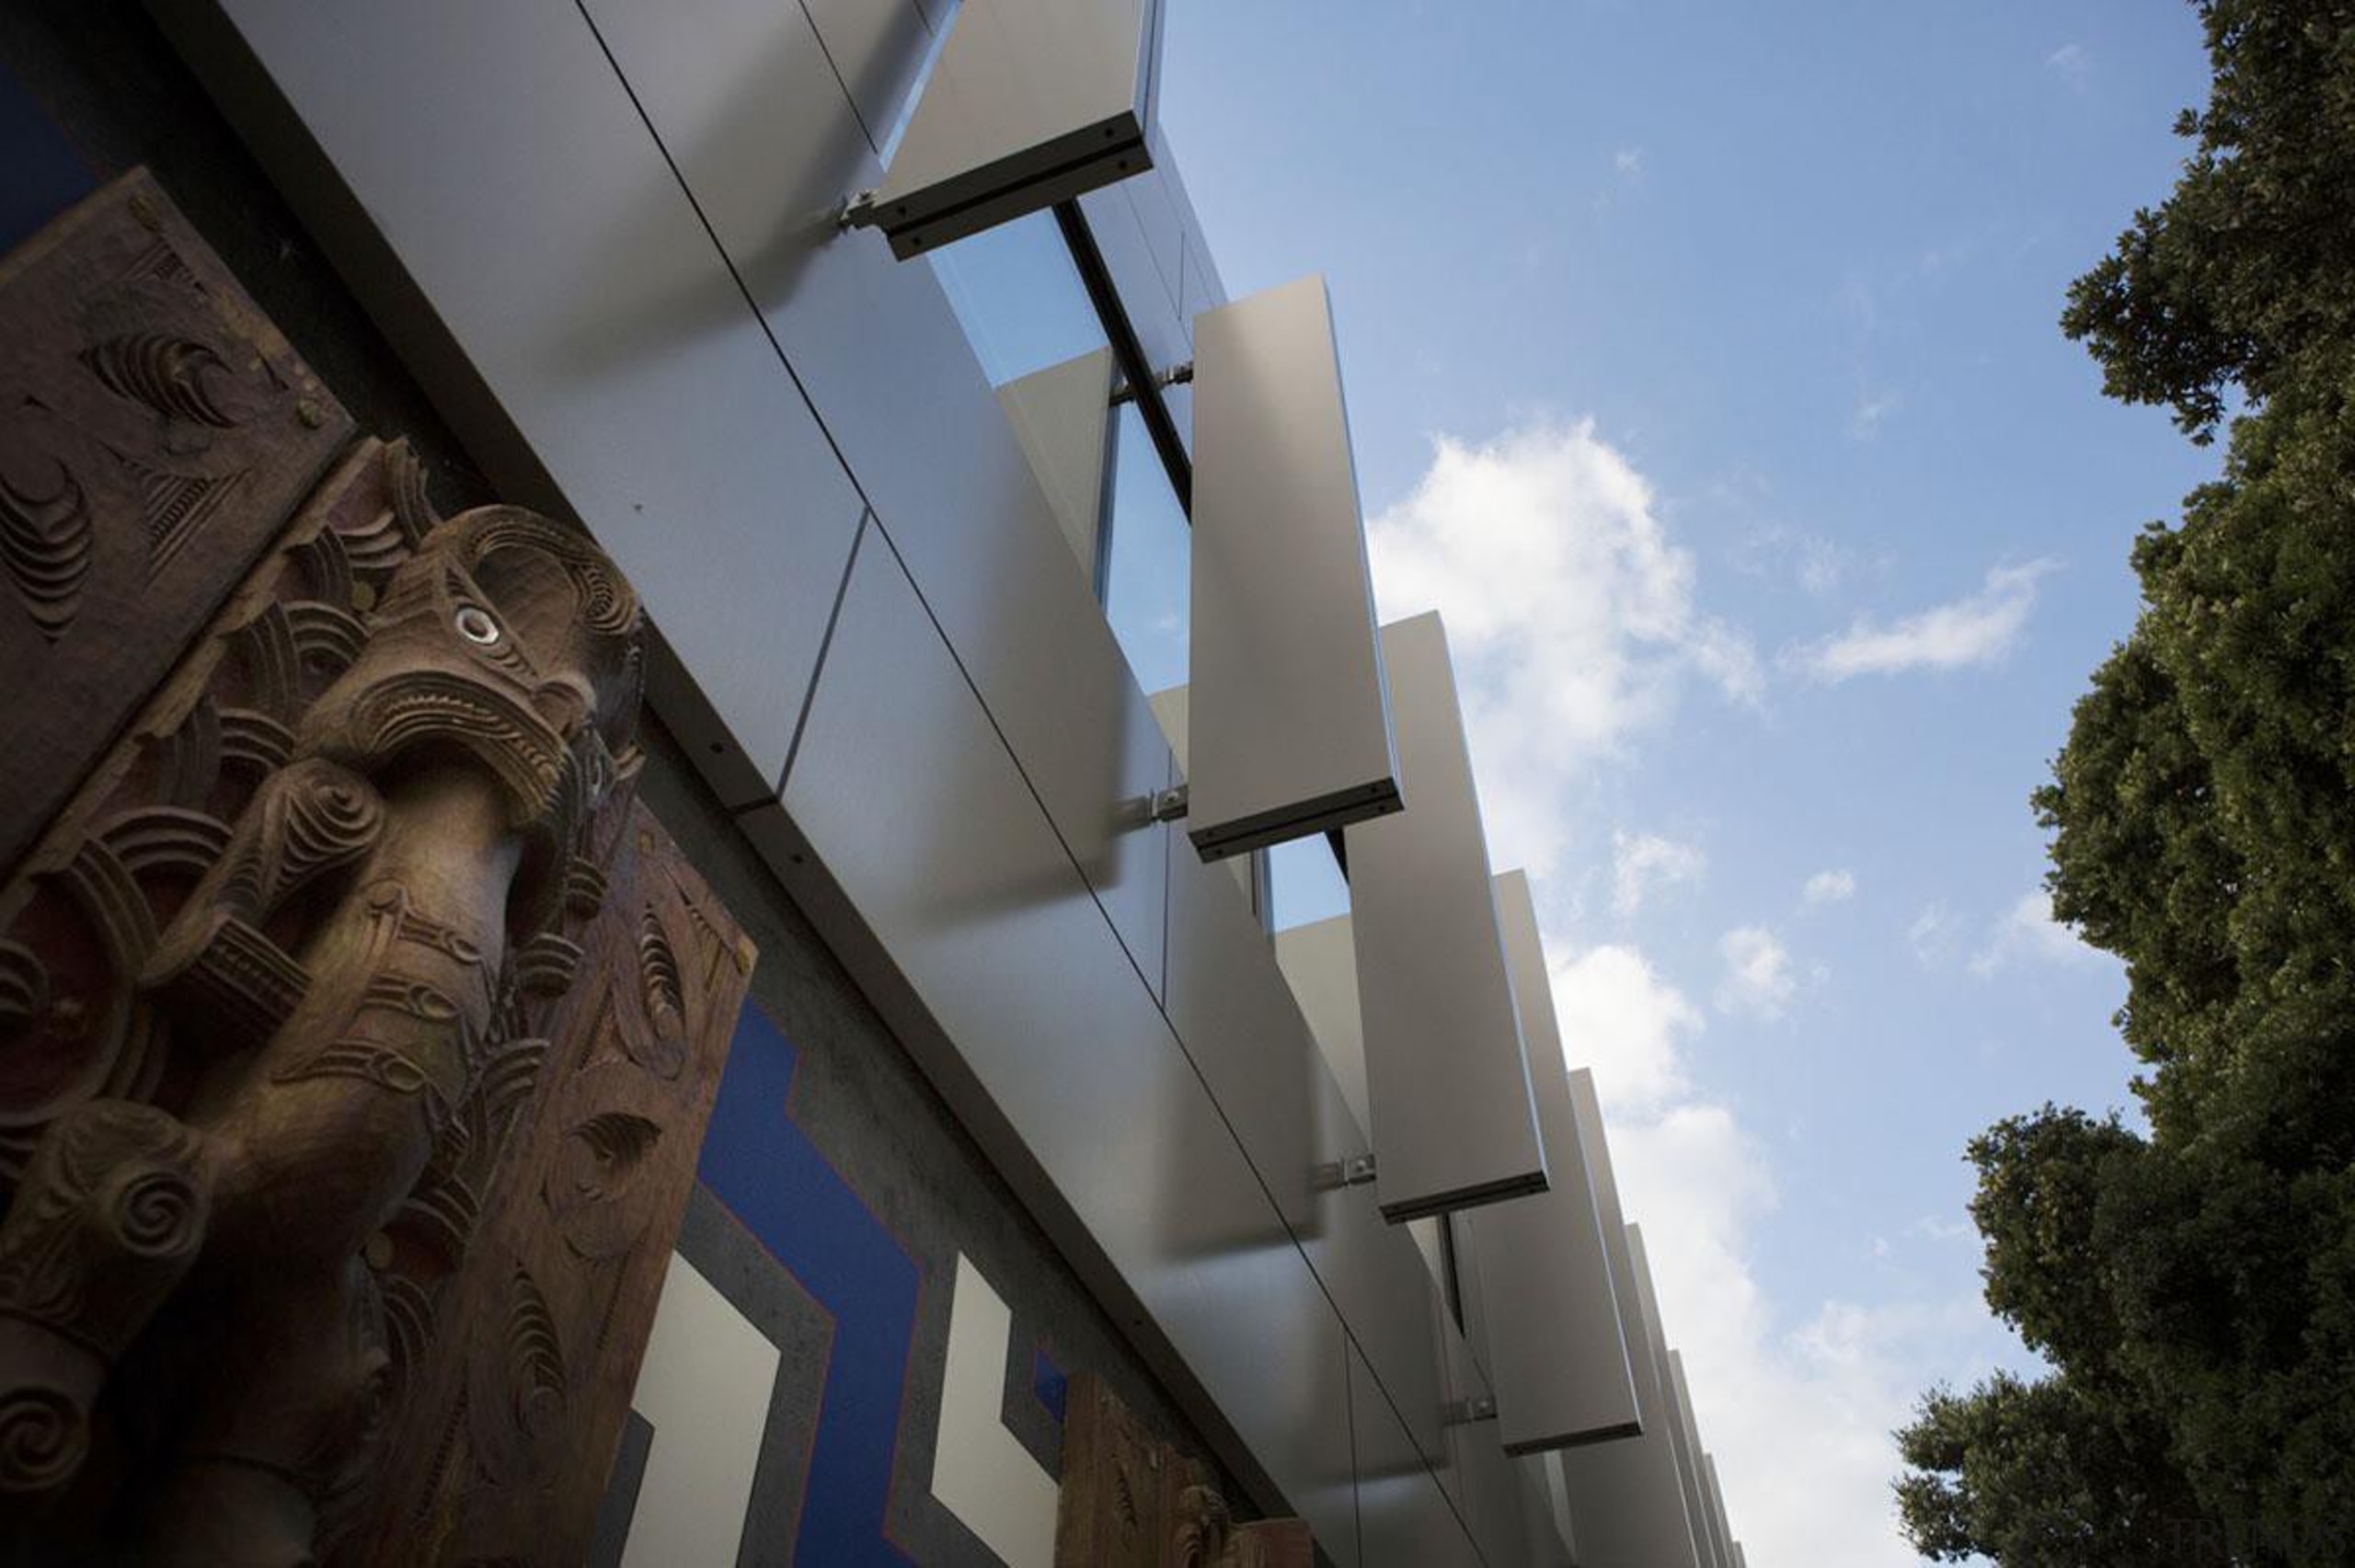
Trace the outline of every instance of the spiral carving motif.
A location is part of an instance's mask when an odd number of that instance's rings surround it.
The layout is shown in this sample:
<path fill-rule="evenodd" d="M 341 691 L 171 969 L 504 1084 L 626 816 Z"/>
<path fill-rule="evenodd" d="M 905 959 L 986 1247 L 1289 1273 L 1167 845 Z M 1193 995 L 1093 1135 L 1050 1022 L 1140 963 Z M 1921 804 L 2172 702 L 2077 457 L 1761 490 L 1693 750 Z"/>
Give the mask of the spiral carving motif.
<path fill-rule="evenodd" d="M 108 1218 L 114 1238 L 125 1252 L 146 1258 L 168 1258 L 193 1251 L 202 1237 L 208 1207 L 201 1191 L 183 1171 L 151 1167 L 132 1173 L 118 1186 Z"/>
<path fill-rule="evenodd" d="M 88 1448 L 88 1428 L 81 1413 L 65 1394 L 52 1389 L 36 1386 L 14 1389 L 0 1396 L 0 1494 L 37 1494 L 51 1491 L 70 1479 L 78 1470 Z"/>
<path fill-rule="evenodd" d="M 373 838 L 382 820 L 382 801 L 375 792 L 347 779 L 330 778 L 311 788 L 292 794 L 282 839 L 283 877 L 297 881 L 359 851 Z"/>

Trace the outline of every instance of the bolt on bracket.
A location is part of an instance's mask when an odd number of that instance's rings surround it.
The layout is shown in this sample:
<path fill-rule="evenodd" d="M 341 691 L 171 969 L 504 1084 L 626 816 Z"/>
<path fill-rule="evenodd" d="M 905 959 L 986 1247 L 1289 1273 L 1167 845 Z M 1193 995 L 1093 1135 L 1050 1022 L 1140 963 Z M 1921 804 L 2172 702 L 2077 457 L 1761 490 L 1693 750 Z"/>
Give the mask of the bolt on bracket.
<path fill-rule="evenodd" d="M 1189 384 L 1194 381 L 1195 368 L 1189 360 L 1154 372 L 1151 378 L 1155 390 L 1165 391 L 1174 386 Z M 1111 406 L 1117 406 L 1135 401 L 1138 391 L 1124 380 L 1111 394 Z"/>
<path fill-rule="evenodd" d="M 1376 1179 L 1376 1162 L 1374 1155 L 1370 1152 L 1349 1157 L 1343 1160 L 1320 1163 L 1312 1170 L 1312 1182 L 1315 1190 L 1322 1192 L 1371 1184 Z"/>

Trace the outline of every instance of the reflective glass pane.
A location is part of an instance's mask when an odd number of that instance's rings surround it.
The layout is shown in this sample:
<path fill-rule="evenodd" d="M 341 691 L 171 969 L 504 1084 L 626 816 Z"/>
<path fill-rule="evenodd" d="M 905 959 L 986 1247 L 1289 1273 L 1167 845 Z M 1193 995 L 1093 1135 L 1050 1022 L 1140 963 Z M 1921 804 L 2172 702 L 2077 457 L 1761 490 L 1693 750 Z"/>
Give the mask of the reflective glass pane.
<path fill-rule="evenodd" d="M 1190 603 L 1190 528 L 1134 404 L 1123 404 L 1118 410 L 1109 541 L 1105 586 L 1106 613 L 1142 690 L 1151 692 L 1187 683 Z"/>
<path fill-rule="evenodd" d="M 1349 887 L 1326 836 L 1320 835 L 1281 843 L 1268 851 L 1271 910 L 1269 930 L 1282 930 L 1350 912 Z"/>
<path fill-rule="evenodd" d="M 929 259 L 992 384 L 1000 385 L 1106 346 L 1103 329 L 1051 212 L 1039 212 L 965 238 L 931 254 Z"/>

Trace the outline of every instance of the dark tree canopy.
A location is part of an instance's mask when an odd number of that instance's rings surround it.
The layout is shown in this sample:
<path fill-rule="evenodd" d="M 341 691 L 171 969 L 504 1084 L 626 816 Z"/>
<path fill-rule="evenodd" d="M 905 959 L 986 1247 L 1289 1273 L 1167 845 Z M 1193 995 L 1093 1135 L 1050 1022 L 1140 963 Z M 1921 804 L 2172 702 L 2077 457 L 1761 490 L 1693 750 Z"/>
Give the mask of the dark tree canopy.
<path fill-rule="evenodd" d="M 2179 523 L 2149 528 L 2133 549 L 2144 605 L 2131 636 L 2095 674 L 2035 810 L 2051 836 L 2055 913 L 2127 963 L 2130 995 L 2118 1022 L 2146 1070 L 2134 1082 L 2150 1133 L 2053 1106 L 2001 1123 L 1971 1144 L 1988 1301 L 2051 1367 L 2039 1382 L 1997 1376 L 1965 1393 L 1934 1390 L 1899 1441 L 1909 1470 L 1897 1487 L 1907 1532 L 1925 1554 L 1957 1560 L 1979 1551 L 2009 1568 L 2200 1562 L 2297 1564 L 2355 1561 L 2355 5 L 2216 0 L 2200 6 L 2214 63 L 2213 98 L 2182 126 L 2200 143 L 2174 192 L 2073 289 L 2064 325 L 2101 361 L 2113 396 L 2168 406 L 2198 439 L 2219 424 L 2230 388 L 2245 395 L 2221 476 L 2188 497 Z"/>
<path fill-rule="evenodd" d="M 2355 239 L 2355 16 L 2331 0 L 2207 0 L 2198 5 L 2215 69 L 2207 109 L 2184 112 L 2176 129 L 2196 145 L 2173 192 L 2157 209 L 2140 211 L 2112 253 L 2073 286 L 2062 326 L 2102 363 L 2108 394 L 2128 402 L 2170 405 L 2183 429 L 2204 441 L 2223 416 L 2226 390 L 2236 383 L 2259 399 L 2270 396 L 2312 344 L 2345 340 L 2355 325 L 2355 283 L 2345 260 Z"/>
<path fill-rule="evenodd" d="M 1940 1388 L 1924 1396 L 1917 1422 L 1900 1436 L 1902 1458 L 1915 1471 L 1899 1483 L 1900 1503 L 1919 1550 L 1936 1560 L 1963 1561 L 1982 1553 L 2010 1568 L 2085 1568 L 2087 1564 L 2129 1563 L 2195 1565 L 2227 1562 L 2200 1527 L 2198 1512 L 2164 1460 L 2165 1432 L 2149 1418 L 2121 1423 L 2104 1402 L 2085 1397 L 2064 1374 L 2029 1383 L 2000 1371 L 1963 1396 Z M 2154 1477 L 2172 1489 L 2154 1493 Z"/>

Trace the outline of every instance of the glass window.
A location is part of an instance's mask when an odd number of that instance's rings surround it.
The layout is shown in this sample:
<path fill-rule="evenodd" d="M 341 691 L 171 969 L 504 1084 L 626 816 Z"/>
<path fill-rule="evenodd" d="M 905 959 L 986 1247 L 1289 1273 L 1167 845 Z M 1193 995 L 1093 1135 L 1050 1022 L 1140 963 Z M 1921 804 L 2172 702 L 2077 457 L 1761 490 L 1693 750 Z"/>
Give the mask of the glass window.
<path fill-rule="evenodd" d="M 1040 212 L 976 235 L 931 253 L 929 260 L 1000 403 L 1091 593 L 1099 591 L 1099 540 L 1111 426 L 1108 409 L 1115 372 L 1102 326 L 1051 213 Z"/>
<path fill-rule="evenodd" d="M 1086 573 L 1097 581 L 1109 625 L 1143 691 L 1153 694 L 1188 683 L 1190 602 L 1190 527 L 1135 403 L 1106 409 L 1115 374 L 1108 355 L 1106 333 L 1051 213 L 1040 212 L 960 240 L 928 257 L 952 306 Z"/>
<path fill-rule="evenodd" d="M 1348 913 L 1350 908 L 1348 884 L 1326 835 L 1320 834 L 1275 846 L 1268 852 L 1270 907 L 1268 925 L 1273 932 Z"/>
<path fill-rule="evenodd" d="M 1104 601 L 1111 628 L 1142 688 L 1150 694 L 1188 682 L 1190 601 L 1190 528 L 1136 406 L 1127 402 L 1118 408 Z"/>
<path fill-rule="evenodd" d="M 1051 213 L 1040 212 L 984 231 L 932 252 L 928 258 L 991 383 L 997 386 L 1105 347 L 1108 338 Z"/>

